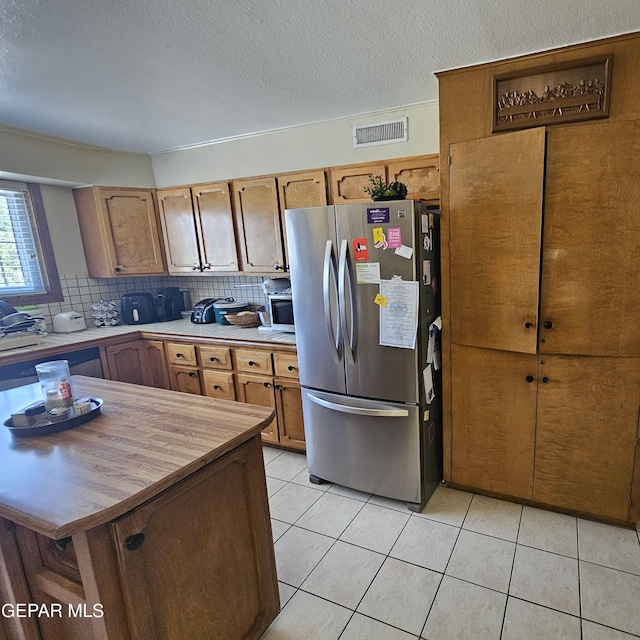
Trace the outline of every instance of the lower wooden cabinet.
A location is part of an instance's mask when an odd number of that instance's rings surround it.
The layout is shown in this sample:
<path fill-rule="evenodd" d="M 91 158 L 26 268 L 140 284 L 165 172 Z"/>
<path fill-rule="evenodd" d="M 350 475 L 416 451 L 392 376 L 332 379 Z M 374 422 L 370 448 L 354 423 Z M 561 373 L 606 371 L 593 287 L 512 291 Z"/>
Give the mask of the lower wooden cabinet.
<path fill-rule="evenodd" d="M 85 640 L 92 638 L 107 640 L 199 640 L 203 639 L 258 640 L 279 610 L 277 579 L 260 440 L 254 437 L 154 497 L 114 520 L 56 541 L 0 518 L 0 553 L 4 575 L 0 571 L 0 598 L 19 603 L 35 603 L 55 612 L 56 608 L 64 614 L 0 618 L 0 638 L 31 640 Z"/>
<path fill-rule="evenodd" d="M 637 499 L 640 494 L 640 477 L 638 473 L 638 404 L 640 396 L 640 359 L 611 357 L 519 353 L 455 345 L 451 346 L 451 482 L 462 487 L 534 501 L 541 504 L 623 522 L 636 522 L 640 516 Z"/>
<path fill-rule="evenodd" d="M 226 400 L 244 402 L 277 409 L 273 422 L 262 433 L 263 442 L 298 451 L 305 451 L 305 443 L 300 384 L 298 378 L 297 353 L 262 347 L 234 347 L 223 344 L 196 344 L 188 341 L 140 339 L 103 348 L 103 366 L 106 378 Z"/>
<path fill-rule="evenodd" d="M 276 403 L 274 389 L 274 383 L 272 377 L 246 374 L 238 374 L 237 379 L 238 397 L 238 401 L 272 408 L 276 408 Z M 262 432 L 262 438 L 263 442 L 278 444 L 279 440 L 278 435 L 278 422 L 276 417 Z"/>
<path fill-rule="evenodd" d="M 138 339 L 133 341 L 101 348 L 101 357 L 104 375 L 108 379 L 167 389 L 171 389 L 163 341 L 157 340 Z"/>

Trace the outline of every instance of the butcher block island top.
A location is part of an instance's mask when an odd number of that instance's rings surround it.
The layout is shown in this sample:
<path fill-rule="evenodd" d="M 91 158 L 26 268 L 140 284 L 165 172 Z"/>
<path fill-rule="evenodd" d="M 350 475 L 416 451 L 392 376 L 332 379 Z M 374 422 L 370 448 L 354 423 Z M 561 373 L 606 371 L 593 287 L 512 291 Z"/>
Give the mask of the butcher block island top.
<path fill-rule="evenodd" d="M 109 521 L 139 505 L 229 451 L 249 437 L 260 433 L 273 417 L 273 410 L 252 405 L 183 394 L 176 392 L 81 376 L 72 376 L 75 397 L 102 398 L 101 415 L 85 424 L 47 436 L 13 437 L 8 429 L 3 428 L 0 456 L 0 515 L 55 539 L 61 538 Z M 3 392 L 2 408 L 6 419 L 11 412 L 39 399 L 41 392 L 38 383 Z"/>
<path fill-rule="evenodd" d="M 260 433 L 275 413 L 269 408 L 82 376 L 71 376 L 75 396 L 103 399 L 100 415 L 83 424 L 51 435 L 19 437 L 0 425 L 0 561 L 8 570 L 0 570 L 0 604 L 15 607 L 32 603 L 47 607 L 47 615 L 11 616 L 0 619 L 0 636 L 49 639 L 93 638 L 125 640 L 187 640 L 191 638 L 259 638 L 280 609 Z M 0 392 L 0 408 L 4 418 L 41 397 L 38 384 Z M 77 606 L 94 614 L 77 617 Z"/>

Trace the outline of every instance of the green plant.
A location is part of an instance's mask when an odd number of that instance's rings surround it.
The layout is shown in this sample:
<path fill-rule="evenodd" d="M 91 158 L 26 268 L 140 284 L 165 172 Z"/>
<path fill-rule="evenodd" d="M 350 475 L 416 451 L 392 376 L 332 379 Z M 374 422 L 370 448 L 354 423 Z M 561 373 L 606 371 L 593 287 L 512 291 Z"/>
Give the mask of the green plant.
<path fill-rule="evenodd" d="M 407 194 L 407 187 L 403 183 L 395 181 L 388 184 L 386 184 L 381 176 L 375 176 L 371 173 L 369 176 L 370 187 L 365 187 L 364 191 L 371 196 L 372 200 L 387 198 L 404 199 Z"/>

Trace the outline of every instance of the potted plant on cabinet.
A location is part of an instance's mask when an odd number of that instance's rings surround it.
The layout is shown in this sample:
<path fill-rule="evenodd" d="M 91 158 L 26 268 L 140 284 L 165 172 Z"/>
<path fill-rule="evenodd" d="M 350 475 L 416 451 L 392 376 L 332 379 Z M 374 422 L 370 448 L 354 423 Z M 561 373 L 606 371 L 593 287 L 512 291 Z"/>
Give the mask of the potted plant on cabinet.
<path fill-rule="evenodd" d="M 403 183 L 395 181 L 388 184 L 386 184 L 381 176 L 375 176 L 371 173 L 369 176 L 370 187 L 365 187 L 364 191 L 370 195 L 373 201 L 401 200 L 406 198 L 407 192 L 407 187 Z"/>

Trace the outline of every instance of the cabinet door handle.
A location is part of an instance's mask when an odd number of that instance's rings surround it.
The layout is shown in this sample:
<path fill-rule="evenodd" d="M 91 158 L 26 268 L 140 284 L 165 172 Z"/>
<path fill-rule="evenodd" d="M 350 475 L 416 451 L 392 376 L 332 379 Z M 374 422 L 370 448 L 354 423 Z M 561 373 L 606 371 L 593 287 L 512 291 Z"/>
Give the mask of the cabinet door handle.
<path fill-rule="evenodd" d="M 547 329 L 551 329 L 553 326 L 553 322 L 549 321 L 547 321 L 544 323 L 544 327 Z"/>
<path fill-rule="evenodd" d="M 120 266 L 116 266 L 114 269 L 114 271 L 118 273 L 122 271 L 122 267 Z"/>
<path fill-rule="evenodd" d="M 209 263 L 207 263 L 203 265 L 203 270 L 210 270 L 212 267 L 213 266 Z"/>
<path fill-rule="evenodd" d="M 526 329 L 532 328 L 533 326 L 534 325 L 530 322 L 525 322 L 525 325 L 524 325 Z"/>
<path fill-rule="evenodd" d="M 125 543 L 128 550 L 131 551 L 135 551 L 141 547 L 145 540 L 145 535 L 142 533 L 138 533 L 132 535 L 127 538 Z"/>
<path fill-rule="evenodd" d="M 542 382 L 544 383 L 548 383 L 549 382 L 549 378 L 545 376 L 542 378 Z"/>
<path fill-rule="evenodd" d="M 277 384 L 273 386 L 276 388 L 274 389 L 281 390 L 283 389 L 283 386 L 279 384 Z"/>
<path fill-rule="evenodd" d="M 273 269 L 277 271 L 281 269 L 281 266 L 278 264 L 274 264 L 274 265 Z"/>
<path fill-rule="evenodd" d="M 63 552 L 71 541 L 73 539 L 70 537 L 67 537 L 57 540 L 54 541 L 54 544 L 57 550 Z"/>
<path fill-rule="evenodd" d="M 192 268 L 193 271 L 202 271 L 202 268 L 197 263 L 193 263 Z"/>
<path fill-rule="evenodd" d="M 265 382 L 263 383 L 264 387 L 268 388 L 270 385 L 270 383 L 269 382 Z"/>
<path fill-rule="evenodd" d="M 534 378 L 532 375 L 527 375 L 525 379 L 529 383 L 533 382 Z"/>
<path fill-rule="evenodd" d="M 188 375 L 191 377 L 195 377 L 196 375 L 196 373 L 194 372 L 188 372 Z"/>

